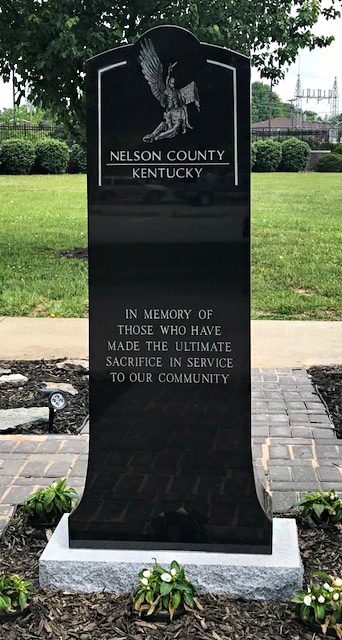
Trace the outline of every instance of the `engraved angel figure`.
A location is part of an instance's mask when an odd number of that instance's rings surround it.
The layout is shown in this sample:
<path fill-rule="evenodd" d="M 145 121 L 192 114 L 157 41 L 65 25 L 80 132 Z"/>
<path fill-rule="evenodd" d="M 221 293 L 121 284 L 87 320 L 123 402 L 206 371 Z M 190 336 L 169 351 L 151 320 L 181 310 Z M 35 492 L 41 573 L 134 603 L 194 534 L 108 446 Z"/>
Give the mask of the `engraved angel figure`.
<path fill-rule="evenodd" d="M 190 124 L 188 118 L 187 105 L 194 102 L 199 112 L 200 106 L 197 84 L 193 81 L 181 89 L 177 89 L 175 85 L 175 79 L 172 75 L 172 69 L 178 62 L 169 65 L 167 74 L 166 81 L 163 80 L 163 67 L 159 59 L 151 40 L 142 40 L 139 60 L 142 68 L 142 72 L 150 87 L 153 95 L 158 99 L 164 109 L 163 120 L 152 133 L 146 135 L 142 138 L 146 142 L 150 142 L 167 138 L 173 138 L 181 132 L 185 134 L 187 130 L 193 128 Z"/>

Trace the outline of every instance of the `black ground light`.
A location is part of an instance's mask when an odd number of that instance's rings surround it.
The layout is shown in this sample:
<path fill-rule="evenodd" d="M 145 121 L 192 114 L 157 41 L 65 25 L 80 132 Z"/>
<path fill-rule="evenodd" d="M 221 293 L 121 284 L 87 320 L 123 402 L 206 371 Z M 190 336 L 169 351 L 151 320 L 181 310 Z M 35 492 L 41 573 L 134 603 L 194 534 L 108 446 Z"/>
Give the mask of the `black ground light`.
<path fill-rule="evenodd" d="M 49 388 L 43 388 L 39 390 L 43 395 L 47 397 L 49 409 L 49 432 L 52 432 L 53 426 L 54 416 L 56 411 L 60 411 L 66 408 L 68 404 L 67 396 L 62 390 Z"/>

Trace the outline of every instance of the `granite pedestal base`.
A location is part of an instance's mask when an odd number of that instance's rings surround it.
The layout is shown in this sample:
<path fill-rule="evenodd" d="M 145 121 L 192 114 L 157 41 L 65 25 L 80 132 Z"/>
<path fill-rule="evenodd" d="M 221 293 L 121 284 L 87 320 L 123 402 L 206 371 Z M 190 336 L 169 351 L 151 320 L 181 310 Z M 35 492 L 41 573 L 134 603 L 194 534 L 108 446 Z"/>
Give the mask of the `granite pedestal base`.
<path fill-rule="evenodd" d="M 137 584 L 137 573 L 142 567 L 152 567 L 154 557 L 161 565 L 168 564 L 174 559 L 185 566 L 188 576 L 203 592 L 231 594 L 248 599 L 286 600 L 292 597 L 296 589 L 302 586 L 303 570 L 299 551 L 296 524 L 295 520 L 275 518 L 273 522 L 273 555 L 208 553 L 187 551 L 119 550 L 70 549 L 68 545 L 68 515 L 64 515 L 40 558 L 39 569 L 40 586 L 52 589 L 59 589 L 71 592 L 97 592 L 106 591 L 116 593 L 124 593 L 130 591 Z"/>

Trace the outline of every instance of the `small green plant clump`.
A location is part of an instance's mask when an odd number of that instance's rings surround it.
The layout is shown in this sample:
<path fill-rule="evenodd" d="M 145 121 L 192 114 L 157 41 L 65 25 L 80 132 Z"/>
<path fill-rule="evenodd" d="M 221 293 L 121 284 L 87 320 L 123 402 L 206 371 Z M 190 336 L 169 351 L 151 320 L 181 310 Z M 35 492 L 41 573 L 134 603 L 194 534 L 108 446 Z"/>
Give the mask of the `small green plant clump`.
<path fill-rule="evenodd" d="M 75 489 L 66 486 L 66 479 L 61 479 L 44 488 L 40 488 L 29 496 L 24 503 L 24 510 L 33 521 L 45 524 L 54 522 L 58 522 L 63 514 L 71 512 L 78 499 L 78 495 Z"/>
<path fill-rule="evenodd" d="M 253 170 L 259 172 L 273 172 L 277 170 L 282 157 L 282 148 L 280 143 L 270 138 L 271 139 L 260 140 L 254 143 L 255 149 L 255 159 L 253 167 Z"/>
<path fill-rule="evenodd" d="M 294 137 L 293 137 L 286 140 L 281 144 L 282 154 L 279 170 L 286 172 L 295 172 L 304 171 L 310 156 L 310 148 L 307 143 Z"/>
<path fill-rule="evenodd" d="M 342 639 L 342 579 L 328 574 L 324 572 L 319 571 L 312 574 L 321 579 L 310 583 L 305 590 L 296 590 L 296 596 L 291 600 L 297 604 L 297 609 L 300 619 L 305 622 L 310 621 L 314 621 L 321 625 L 322 631 L 325 635 L 329 626 L 333 627 L 338 638 Z"/>
<path fill-rule="evenodd" d="M 69 150 L 67 144 L 64 142 L 50 138 L 46 138 L 46 139 L 37 143 L 36 148 L 36 160 L 34 170 L 36 173 L 47 174 L 62 174 L 66 172 L 69 158 Z"/>
<path fill-rule="evenodd" d="M 342 501 L 336 494 L 335 490 L 331 489 L 330 491 L 326 491 L 318 490 L 313 493 L 306 493 L 300 501 L 293 506 L 300 506 L 302 517 L 306 519 L 310 518 L 312 520 L 318 525 L 336 524 L 342 521 Z"/>
<path fill-rule="evenodd" d="M 3 142 L 0 149 L 0 161 L 1 173 L 12 175 L 24 175 L 30 173 L 30 172 L 35 160 L 35 151 L 33 143 L 28 140 L 22 139 L 10 139 Z"/>
<path fill-rule="evenodd" d="M 20 610 L 23 611 L 28 605 L 29 598 L 33 591 L 33 586 L 30 581 L 26 581 L 23 577 L 16 575 L 2 575 L 0 578 L 0 612 L 11 612 Z"/>
<path fill-rule="evenodd" d="M 334 152 L 319 159 L 315 168 L 315 171 L 328 173 L 332 172 L 334 173 L 338 172 L 342 172 L 342 155 Z"/>
<path fill-rule="evenodd" d="M 132 593 L 133 607 L 134 611 L 140 614 L 144 613 L 148 616 L 163 610 L 168 612 L 171 621 L 176 610 L 181 607 L 188 611 L 193 613 L 195 609 L 204 610 L 197 598 L 198 592 L 196 588 L 187 578 L 183 566 L 182 569 L 175 560 L 171 562 L 170 569 L 166 569 L 156 562 L 152 569 L 144 569 L 139 572 L 139 584 Z"/>

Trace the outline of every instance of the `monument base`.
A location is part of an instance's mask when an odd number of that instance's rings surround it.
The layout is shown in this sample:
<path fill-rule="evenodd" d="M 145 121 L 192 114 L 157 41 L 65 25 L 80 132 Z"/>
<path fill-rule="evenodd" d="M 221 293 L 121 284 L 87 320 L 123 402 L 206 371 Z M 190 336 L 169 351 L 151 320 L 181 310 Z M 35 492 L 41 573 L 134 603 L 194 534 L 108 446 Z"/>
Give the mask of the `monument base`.
<path fill-rule="evenodd" d="M 68 545 L 68 515 L 64 515 L 40 558 L 39 567 L 39 576 L 40 586 L 72 592 L 98 592 L 105 591 L 118 594 L 130 591 L 137 583 L 137 573 L 144 567 L 152 567 L 154 557 L 161 565 L 169 565 L 173 559 L 184 565 L 188 576 L 203 592 L 222 594 L 226 593 L 247 599 L 286 600 L 294 595 L 295 590 L 302 587 L 303 570 L 299 550 L 296 524 L 295 520 L 277 518 L 273 519 L 273 555 L 208 553 L 187 551 L 120 550 L 70 549 Z"/>

